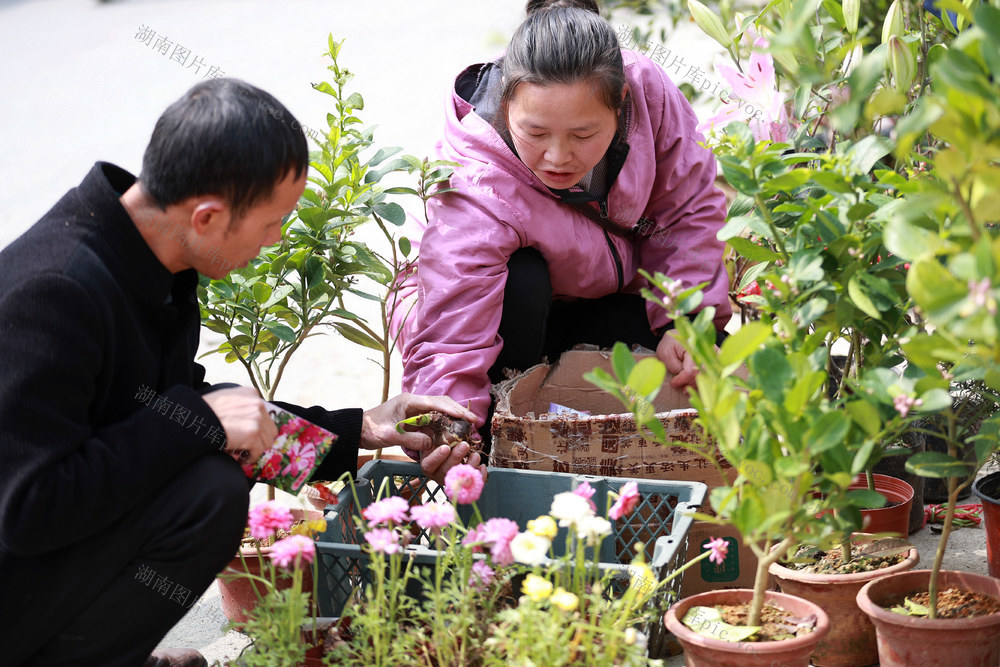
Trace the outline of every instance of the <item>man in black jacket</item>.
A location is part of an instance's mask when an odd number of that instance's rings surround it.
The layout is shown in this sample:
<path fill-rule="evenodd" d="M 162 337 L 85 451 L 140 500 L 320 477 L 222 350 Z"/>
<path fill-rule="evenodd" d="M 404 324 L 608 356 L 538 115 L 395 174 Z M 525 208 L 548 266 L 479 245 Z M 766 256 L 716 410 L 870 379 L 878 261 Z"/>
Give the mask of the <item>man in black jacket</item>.
<path fill-rule="evenodd" d="M 97 163 L 81 184 L 66 194 L 40 221 L 0 253 L 0 648 L 4 665 L 204 665 L 199 653 L 150 655 L 155 647 L 235 553 L 246 519 L 249 486 L 238 460 L 256 460 L 273 442 L 277 431 L 256 391 L 241 387 L 215 388 L 204 382 L 204 369 L 194 362 L 201 323 L 195 291 L 199 273 L 218 279 L 280 239 L 282 220 L 295 206 L 305 186 L 308 157 L 305 136 L 289 112 L 269 94 L 237 80 L 221 79 L 200 83 L 165 111 L 156 124 L 138 180 L 113 164 Z M 473 415 L 449 398 L 402 395 L 369 411 L 287 407 L 340 436 L 313 478 L 334 479 L 355 468 L 358 449 L 395 445 L 429 450 L 431 440 L 422 433 L 397 434 L 393 425 L 403 417 L 433 409 L 472 419 Z M 435 478 L 468 455 L 473 466 L 480 460 L 464 443 L 452 449 L 443 446 L 425 455 L 421 465 Z"/>

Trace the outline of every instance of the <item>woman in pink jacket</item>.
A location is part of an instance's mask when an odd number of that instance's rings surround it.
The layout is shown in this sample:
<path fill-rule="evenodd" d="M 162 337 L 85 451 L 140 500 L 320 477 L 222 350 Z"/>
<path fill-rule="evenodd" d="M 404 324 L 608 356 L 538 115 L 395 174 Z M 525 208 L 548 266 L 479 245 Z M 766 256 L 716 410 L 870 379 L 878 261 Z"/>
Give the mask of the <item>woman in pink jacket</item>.
<path fill-rule="evenodd" d="M 647 282 L 636 273 L 641 268 L 682 280 L 685 287 L 707 281 L 704 304 L 716 307 L 716 327 L 721 331 L 731 316 L 722 243 L 715 237 L 725 218 L 725 196 L 713 186 L 717 168 L 710 152 L 700 146 L 693 110 L 661 68 L 643 55 L 620 49 L 615 31 L 599 14 L 594 0 L 531 0 L 526 18 L 499 61 L 472 66 L 459 75 L 446 108 L 446 126 L 438 157 L 460 163 L 449 184 L 455 191 L 433 198 L 428 204 L 429 224 L 421 240 L 418 270 L 403 285 L 398 313 L 409 313 L 401 328 L 405 390 L 420 394 L 449 395 L 486 420 L 491 408 L 490 384 L 503 378 L 503 368 L 524 369 L 584 342 L 608 347 L 618 340 L 655 349 L 680 386 L 692 382 L 695 370 L 678 342 L 664 332 L 672 326 L 659 306 L 646 303 L 638 293 Z"/>

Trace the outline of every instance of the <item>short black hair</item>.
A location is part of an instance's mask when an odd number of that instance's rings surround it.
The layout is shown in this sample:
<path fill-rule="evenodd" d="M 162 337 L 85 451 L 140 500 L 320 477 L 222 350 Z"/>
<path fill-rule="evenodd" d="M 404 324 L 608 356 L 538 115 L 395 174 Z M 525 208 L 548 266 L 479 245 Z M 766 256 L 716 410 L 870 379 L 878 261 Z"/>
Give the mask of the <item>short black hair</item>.
<path fill-rule="evenodd" d="M 299 179 L 308 169 L 308 147 L 302 128 L 289 111 L 272 95 L 239 79 L 219 78 L 198 83 L 163 112 L 158 120 L 144 154 L 139 183 L 161 209 L 195 196 L 216 195 L 223 197 L 232 209 L 234 222 L 240 219 L 251 206 L 270 197 L 275 186 L 291 172 Z"/>

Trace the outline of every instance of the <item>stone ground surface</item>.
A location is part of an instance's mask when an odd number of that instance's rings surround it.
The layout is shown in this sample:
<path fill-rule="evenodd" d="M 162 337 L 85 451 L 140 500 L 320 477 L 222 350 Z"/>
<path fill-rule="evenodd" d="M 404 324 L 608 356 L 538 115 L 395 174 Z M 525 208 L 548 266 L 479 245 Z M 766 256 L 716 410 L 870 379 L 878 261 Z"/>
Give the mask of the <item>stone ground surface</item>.
<path fill-rule="evenodd" d="M 137 173 L 153 125 L 162 110 L 211 70 L 244 79 L 275 94 L 307 127 L 323 127 L 330 99 L 309 87 L 327 76 L 324 54 L 328 34 L 347 39 L 340 62 L 356 74 L 352 89 L 363 93 L 366 105 L 361 117 L 378 127 L 375 142 L 421 156 L 428 154 L 442 130 L 442 101 L 456 73 L 469 64 L 495 57 L 522 16 L 523 0 L 493 0 L 486 2 L 381 0 L 371 3 L 324 0 L 120 0 L 103 4 L 94 0 L 0 0 L 0 169 L 0 247 L 7 245 L 43 214 L 68 189 L 76 185 L 96 160 L 108 160 Z M 357 347 L 339 337 L 314 338 L 291 362 L 277 397 L 298 403 L 371 407 L 379 402 L 382 389 L 381 371 Z M 221 632 L 224 621 L 214 585 L 164 640 L 164 645 L 198 647 L 211 661 L 235 658 L 247 641 L 241 634 Z M 944 567 L 986 572 L 982 528 L 956 531 Z M 719 49 L 685 24 L 664 45 L 685 56 L 688 64 L 707 67 Z M 210 380 L 247 383 L 241 369 L 216 357 L 203 358 Z M 135 38 L 143 27 L 170 41 L 166 55 Z M 938 538 L 925 528 L 914 537 L 927 566 Z M 391 395 L 399 391 L 399 361 L 392 364 Z M 205 351 L 221 342 L 206 335 Z M 667 70 L 679 84 L 684 73 Z"/>

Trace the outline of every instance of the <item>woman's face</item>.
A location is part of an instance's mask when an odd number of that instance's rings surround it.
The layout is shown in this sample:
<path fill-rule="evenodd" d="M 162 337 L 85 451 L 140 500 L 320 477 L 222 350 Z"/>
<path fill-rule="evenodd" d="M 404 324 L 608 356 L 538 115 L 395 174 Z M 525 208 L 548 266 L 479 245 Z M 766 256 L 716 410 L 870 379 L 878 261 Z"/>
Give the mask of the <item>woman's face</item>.
<path fill-rule="evenodd" d="M 514 145 L 522 161 L 546 186 L 556 189 L 565 189 L 575 185 L 601 160 L 611 143 L 617 129 L 618 113 L 605 105 L 591 81 L 571 84 L 542 85 L 523 83 L 518 86 L 508 108 L 508 123 Z"/>

